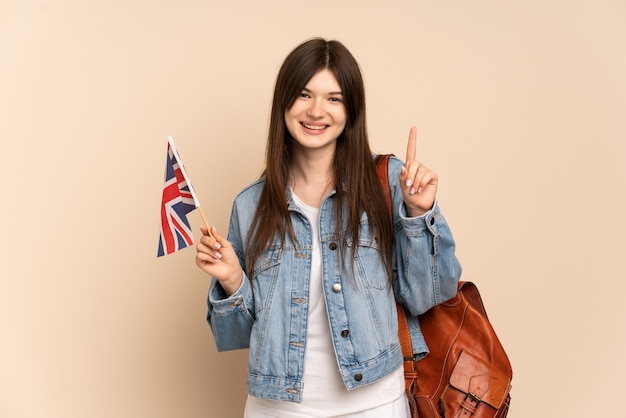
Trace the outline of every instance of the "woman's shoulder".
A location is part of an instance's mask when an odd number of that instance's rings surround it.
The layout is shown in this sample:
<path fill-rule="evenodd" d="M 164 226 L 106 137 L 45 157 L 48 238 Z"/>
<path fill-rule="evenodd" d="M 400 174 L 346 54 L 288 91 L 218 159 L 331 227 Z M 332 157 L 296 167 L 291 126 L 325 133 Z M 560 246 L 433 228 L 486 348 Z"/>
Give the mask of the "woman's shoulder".
<path fill-rule="evenodd" d="M 251 201 L 255 202 L 254 208 L 258 200 L 265 182 L 265 176 L 261 176 L 261 177 L 245 187 L 239 192 L 235 198 L 235 203 L 238 204 L 242 203 L 246 204 L 246 203 Z"/>

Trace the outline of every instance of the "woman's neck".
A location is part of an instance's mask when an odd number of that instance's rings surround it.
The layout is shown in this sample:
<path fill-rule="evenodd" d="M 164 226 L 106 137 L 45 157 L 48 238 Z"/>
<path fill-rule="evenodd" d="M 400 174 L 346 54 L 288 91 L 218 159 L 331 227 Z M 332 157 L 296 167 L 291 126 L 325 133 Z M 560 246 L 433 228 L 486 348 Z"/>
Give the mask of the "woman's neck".
<path fill-rule="evenodd" d="M 320 207 L 323 199 L 334 187 L 333 155 L 319 154 L 315 155 L 309 155 L 305 158 L 301 155 L 295 155 L 290 171 L 290 185 L 294 193 L 306 204 L 313 207 Z"/>

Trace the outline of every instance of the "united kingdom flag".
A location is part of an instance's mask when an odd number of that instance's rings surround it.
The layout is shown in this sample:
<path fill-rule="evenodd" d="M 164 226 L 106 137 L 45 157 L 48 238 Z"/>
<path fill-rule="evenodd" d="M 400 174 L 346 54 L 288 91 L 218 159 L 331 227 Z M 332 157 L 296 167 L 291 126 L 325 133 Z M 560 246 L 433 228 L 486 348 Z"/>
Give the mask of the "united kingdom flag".
<path fill-rule="evenodd" d="M 157 257 L 172 253 L 193 244 L 193 235 L 186 215 L 200 206 L 184 168 L 171 136 L 168 141 L 167 158 L 165 172 L 165 180 L 162 197 L 160 234 Z"/>

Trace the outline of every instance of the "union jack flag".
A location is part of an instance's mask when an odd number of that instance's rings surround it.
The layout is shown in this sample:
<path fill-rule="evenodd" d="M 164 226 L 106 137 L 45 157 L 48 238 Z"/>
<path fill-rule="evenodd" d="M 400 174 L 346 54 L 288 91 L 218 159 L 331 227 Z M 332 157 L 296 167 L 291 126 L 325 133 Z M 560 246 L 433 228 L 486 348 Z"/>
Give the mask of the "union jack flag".
<path fill-rule="evenodd" d="M 174 144 L 173 138 L 169 135 L 165 173 L 165 180 L 162 197 L 161 212 L 161 223 L 157 257 L 172 253 L 193 244 L 193 235 L 186 215 L 200 206 Z"/>

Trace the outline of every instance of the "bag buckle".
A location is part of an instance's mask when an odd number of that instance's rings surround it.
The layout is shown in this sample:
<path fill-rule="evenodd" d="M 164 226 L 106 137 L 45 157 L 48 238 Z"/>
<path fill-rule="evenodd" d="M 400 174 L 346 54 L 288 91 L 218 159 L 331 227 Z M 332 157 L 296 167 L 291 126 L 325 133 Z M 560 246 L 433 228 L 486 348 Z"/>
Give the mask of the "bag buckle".
<path fill-rule="evenodd" d="M 472 392 L 471 391 L 467 393 L 465 397 L 464 402 L 471 402 L 467 400 L 469 398 L 476 404 L 473 406 L 478 406 L 482 401 L 480 397 Z"/>

